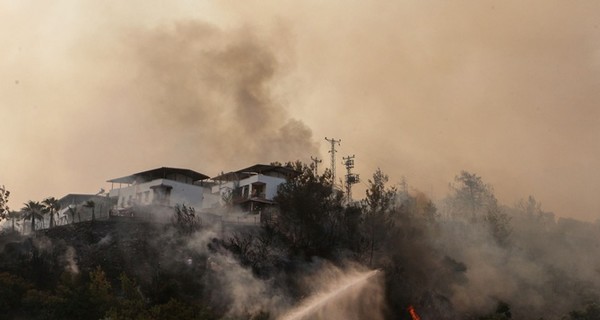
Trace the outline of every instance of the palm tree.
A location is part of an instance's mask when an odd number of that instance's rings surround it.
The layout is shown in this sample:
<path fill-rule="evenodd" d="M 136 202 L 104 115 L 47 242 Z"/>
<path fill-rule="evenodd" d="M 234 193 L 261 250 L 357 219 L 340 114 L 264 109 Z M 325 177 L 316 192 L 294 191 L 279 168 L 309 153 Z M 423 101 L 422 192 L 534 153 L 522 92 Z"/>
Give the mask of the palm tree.
<path fill-rule="evenodd" d="M 26 206 L 22 209 L 23 213 L 23 218 L 26 220 L 30 219 L 31 221 L 31 232 L 33 233 L 35 230 L 35 220 L 36 218 L 41 219 L 43 219 L 42 213 L 43 209 L 43 205 L 40 202 L 36 201 L 31 201 L 31 200 L 24 204 Z"/>
<path fill-rule="evenodd" d="M 6 189 L 4 185 L 0 186 L 0 220 L 5 219 L 7 218 L 9 210 L 9 208 L 7 205 L 8 200 L 10 193 L 11 192 Z"/>
<path fill-rule="evenodd" d="M 54 218 L 54 214 L 59 212 L 58 211 L 60 210 L 61 206 L 57 199 L 53 197 L 48 197 L 50 198 L 47 198 L 42 202 L 44 206 L 46 213 L 47 211 L 50 215 L 49 228 L 53 228 L 55 224 Z"/>
<path fill-rule="evenodd" d="M 9 219 L 11 219 L 12 227 L 12 232 L 15 232 L 15 220 L 18 220 L 21 216 L 21 212 L 17 211 L 9 211 L 7 216 L 8 216 Z"/>
<path fill-rule="evenodd" d="M 92 200 L 87 200 L 83 206 L 87 208 L 91 208 L 92 212 L 92 221 L 96 220 L 95 219 L 95 202 Z"/>
<path fill-rule="evenodd" d="M 68 206 L 68 210 L 71 215 L 72 218 L 71 223 L 72 225 L 74 222 L 74 218 L 76 213 L 78 214 L 79 218 L 79 222 L 81 222 L 81 219 L 80 214 L 77 210 L 77 206 L 76 206 L 73 204 L 72 204 Z"/>

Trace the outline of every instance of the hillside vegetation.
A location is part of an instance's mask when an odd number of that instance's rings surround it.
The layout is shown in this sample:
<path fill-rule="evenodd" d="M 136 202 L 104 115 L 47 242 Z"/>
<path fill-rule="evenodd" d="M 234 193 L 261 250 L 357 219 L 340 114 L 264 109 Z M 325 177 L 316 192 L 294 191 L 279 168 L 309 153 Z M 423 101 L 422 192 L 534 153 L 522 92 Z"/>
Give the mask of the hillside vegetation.
<path fill-rule="evenodd" d="M 311 167 L 298 163 L 288 164 L 303 173 L 280 187 L 276 200 L 279 206 L 277 217 L 253 229 L 223 234 L 221 226 L 208 224 L 182 206 L 170 224 L 155 224 L 126 218 L 77 223 L 38 231 L 33 236 L 23 236 L 7 230 L 0 238 L 0 319 L 274 319 L 318 290 L 320 285 L 338 274 L 355 270 L 381 270 L 382 299 L 369 300 L 372 310 L 381 310 L 387 319 L 411 319 L 411 309 L 425 319 L 600 319 L 600 257 L 597 253 L 600 243 L 600 229 L 596 223 L 556 218 L 531 196 L 509 207 L 497 201 L 492 187 L 475 174 L 462 171 L 451 184 L 448 197 L 437 203 L 405 183 L 397 187 L 389 186 L 388 177 L 378 169 L 369 181 L 365 199 L 349 204 L 343 193 L 332 187 L 331 174 L 315 175 Z"/>

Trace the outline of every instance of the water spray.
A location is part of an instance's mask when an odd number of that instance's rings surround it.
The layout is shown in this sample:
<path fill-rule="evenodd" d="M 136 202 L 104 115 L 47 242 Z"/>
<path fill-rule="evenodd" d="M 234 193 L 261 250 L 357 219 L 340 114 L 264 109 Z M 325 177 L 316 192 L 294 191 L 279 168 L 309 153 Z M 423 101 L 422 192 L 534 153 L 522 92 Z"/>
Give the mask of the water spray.
<path fill-rule="evenodd" d="M 318 293 L 307 300 L 299 306 L 289 311 L 279 318 L 279 320 L 299 320 L 311 315 L 332 301 L 344 295 L 348 291 L 365 283 L 369 279 L 380 273 L 379 269 L 370 271 L 354 276 L 347 279 L 340 285 L 330 290 Z"/>

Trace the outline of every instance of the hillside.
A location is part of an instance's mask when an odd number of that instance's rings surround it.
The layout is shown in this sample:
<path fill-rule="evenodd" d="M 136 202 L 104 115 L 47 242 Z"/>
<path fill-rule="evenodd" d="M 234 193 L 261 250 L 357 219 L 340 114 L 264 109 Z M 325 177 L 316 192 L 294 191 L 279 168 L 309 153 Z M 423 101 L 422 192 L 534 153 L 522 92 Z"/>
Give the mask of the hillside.
<path fill-rule="evenodd" d="M 191 318 L 210 318 L 210 312 L 201 310 L 206 267 L 206 257 L 193 252 L 186 247 L 182 238 L 172 226 L 155 224 L 132 220 L 111 220 L 88 222 L 62 226 L 48 230 L 38 231 L 32 238 L 11 234 L 0 237 L 0 300 L 6 302 L 0 305 L 0 318 L 52 319 L 56 318 L 89 319 L 99 318 L 111 309 L 131 308 L 131 299 L 144 303 L 139 306 L 157 306 L 168 303 L 177 304 L 186 312 L 193 311 Z M 92 288 L 100 273 L 105 280 L 101 285 L 111 288 L 104 293 L 110 297 L 111 305 L 94 304 Z M 133 296 L 127 296 L 127 281 L 135 288 Z M 155 314 L 142 317 L 153 318 L 161 312 Z M 122 310 L 113 313 L 132 311 Z"/>
<path fill-rule="evenodd" d="M 380 171 L 373 174 L 365 200 L 348 205 L 342 193 L 334 189 L 329 175 L 318 176 L 305 165 L 302 175 L 279 187 L 276 200 L 279 206 L 276 216 L 251 229 L 217 227 L 202 223 L 193 212 L 176 211 L 171 223 L 161 224 L 121 217 L 104 221 L 84 222 L 38 231 L 31 237 L 7 233 L 0 236 L 0 319 L 283 319 L 298 307 L 308 306 L 299 313 L 310 319 L 413 319 L 416 312 L 423 319 L 451 320 L 522 319 L 597 319 L 600 314 L 600 284 L 598 277 L 600 258 L 596 253 L 600 243 L 600 224 L 555 217 L 532 196 L 511 207 L 498 202 L 491 187 L 475 174 L 464 172 L 457 176 L 449 196 L 437 204 L 419 191 L 410 192 L 386 186 L 387 176 Z"/>

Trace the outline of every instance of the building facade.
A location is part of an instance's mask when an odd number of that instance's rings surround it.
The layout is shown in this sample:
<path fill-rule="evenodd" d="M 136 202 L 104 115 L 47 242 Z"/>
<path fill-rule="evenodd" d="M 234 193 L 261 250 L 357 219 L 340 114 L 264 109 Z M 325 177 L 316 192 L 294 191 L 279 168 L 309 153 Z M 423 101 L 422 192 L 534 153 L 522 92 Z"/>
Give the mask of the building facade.
<path fill-rule="evenodd" d="M 115 213 L 126 212 L 130 209 L 136 207 L 149 207 L 153 206 L 162 207 L 174 207 L 177 205 L 186 205 L 200 211 L 204 206 L 211 206 L 215 203 L 218 203 L 218 198 L 211 193 L 211 183 L 206 181 L 209 177 L 203 174 L 187 169 L 162 167 L 155 169 L 141 172 L 119 178 L 108 180 L 112 185 L 109 197 L 117 199 Z"/>
<path fill-rule="evenodd" d="M 278 186 L 290 179 L 300 174 L 289 167 L 274 165 L 258 164 L 239 170 L 222 174 L 213 178 L 214 185 L 211 192 L 221 198 L 220 206 L 224 206 L 228 205 L 233 206 L 239 209 L 243 212 L 259 214 L 266 208 L 276 205 L 274 199 L 277 193 Z"/>

